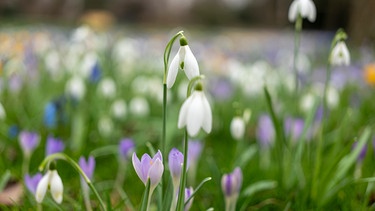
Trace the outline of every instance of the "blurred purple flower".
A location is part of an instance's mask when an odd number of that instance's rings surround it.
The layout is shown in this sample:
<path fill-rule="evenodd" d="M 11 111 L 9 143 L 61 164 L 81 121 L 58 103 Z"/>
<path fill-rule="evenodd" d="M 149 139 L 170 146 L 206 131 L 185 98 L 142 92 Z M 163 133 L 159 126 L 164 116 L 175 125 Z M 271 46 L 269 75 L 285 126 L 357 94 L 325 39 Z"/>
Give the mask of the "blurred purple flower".
<path fill-rule="evenodd" d="M 258 121 L 258 126 L 256 132 L 257 139 L 259 142 L 262 148 L 269 148 L 272 144 L 274 141 L 275 136 L 275 132 L 273 124 L 271 118 L 267 115 L 261 115 Z"/>
<path fill-rule="evenodd" d="M 303 119 L 300 119 L 286 118 L 284 124 L 285 131 L 286 135 L 290 136 L 293 141 L 297 141 L 300 137 L 302 134 L 304 126 L 304 122 Z"/>
<path fill-rule="evenodd" d="M 148 154 L 145 153 L 142 157 L 140 161 L 138 158 L 135 152 L 133 153 L 132 160 L 134 168 L 137 174 L 141 180 L 145 185 L 147 184 L 147 180 L 150 179 L 151 189 L 152 190 L 155 188 L 160 181 L 164 170 L 164 167 L 162 161 L 162 155 L 159 149 L 158 151 L 154 156 L 152 159 Z"/>
<path fill-rule="evenodd" d="M 93 156 L 89 156 L 86 162 L 85 158 L 82 155 L 79 160 L 79 165 L 83 171 L 90 180 L 92 179 L 95 168 L 95 164 L 96 164 L 95 160 Z"/>
<path fill-rule="evenodd" d="M 211 80 L 209 84 L 210 84 L 209 90 L 212 95 L 215 99 L 222 100 L 226 100 L 230 98 L 233 94 L 234 89 L 233 86 L 229 80 L 225 78 L 213 78 L 215 79 Z"/>
<path fill-rule="evenodd" d="M 367 144 L 365 144 L 362 148 L 357 158 L 357 162 L 361 163 L 364 159 L 366 155 L 367 151 Z M 352 146 L 352 150 L 353 150 L 357 147 L 358 143 L 358 141 L 355 141 Z"/>
<path fill-rule="evenodd" d="M 30 156 L 31 154 L 34 150 L 39 144 L 40 138 L 39 134 L 32 132 L 26 131 L 22 131 L 19 135 L 19 139 L 20 145 L 25 155 Z"/>
<path fill-rule="evenodd" d="M 47 140 L 46 149 L 46 156 L 56 153 L 61 152 L 64 150 L 65 146 L 62 140 L 60 139 L 55 138 L 51 136 L 49 136 Z"/>
<path fill-rule="evenodd" d="M 233 172 L 228 174 L 224 174 L 222 177 L 221 183 L 223 192 L 226 198 L 238 197 L 242 184 L 243 177 L 241 169 L 238 167 L 236 167 Z"/>
<path fill-rule="evenodd" d="M 119 152 L 121 159 L 126 160 L 128 160 L 130 156 L 134 151 L 135 145 L 133 140 L 129 138 L 125 138 L 120 141 L 119 150 Z"/>
<path fill-rule="evenodd" d="M 190 197 L 193 193 L 194 191 L 192 187 L 188 187 L 190 188 L 185 188 L 185 198 L 184 202 L 186 203 L 186 202 Z M 191 207 L 193 202 L 194 196 L 186 205 L 184 209 L 186 211 L 190 210 Z"/>
<path fill-rule="evenodd" d="M 195 166 L 197 163 L 200 156 L 202 152 L 203 146 L 201 142 L 202 141 L 196 140 L 197 141 L 189 140 L 188 145 L 188 163 Z"/>
<path fill-rule="evenodd" d="M 168 161 L 170 171 L 173 181 L 174 186 L 178 186 L 180 179 L 182 167 L 184 159 L 184 155 L 178 150 L 176 148 L 172 148 L 172 149 L 169 154 Z"/>
<path fill-rule="evenodd" d="M 29 191 L 35 195 L 37 186 L 39 182 L 42 178 L 42 174 L 40 173 L 38 173 L 33 176 L 28 175 L 30 174 L 26 174 L 24 177 L 24 181 L 26 186 Z"/>

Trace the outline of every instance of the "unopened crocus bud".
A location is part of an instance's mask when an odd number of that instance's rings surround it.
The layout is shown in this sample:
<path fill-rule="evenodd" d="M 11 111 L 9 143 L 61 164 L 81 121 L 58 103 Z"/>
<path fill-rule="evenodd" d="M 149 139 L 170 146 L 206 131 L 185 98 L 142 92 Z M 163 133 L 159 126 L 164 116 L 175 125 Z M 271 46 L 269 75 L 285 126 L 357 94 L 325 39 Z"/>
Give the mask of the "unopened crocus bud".
<path fill-rule="evenodd" d="M 230 129 L 231 134 L 234 139 L 239 140 L 243 139 L 245 131 L 246 124 L 245 123 L 244 119 L 241 117 L 237 117 L 239 116 L 235 117 L 234 117 L 231 122 Z"/>
<path fill-rule="evenodd" d="M 242 181 L 243 177 L 241 169 L 238 167 L 236 167 L 233 172 L 228 174 L 224 174 L 221 181 L 222 190 L 224 194 L 225 198 L 226 206 L 226 210 L 234 210 L 239 194 L 242 185 Z"/>
<path fill-rule="evenodd" d="M 183 164 L 184 156 L 180 151 L 175 148 L 173 148 L 170 152 L 169 154 L 168 161 L 170 172 L 171 174 L 174 187 L 178 187 L 180 182 L 180 178 Z"/>
<path fill-rule="evenodd" d="M 129 159 L 131 155 L 134 151 L 135 147 L 134 141 L 132 139 L 128 138 L 125 138 L 121 140 L 119 146 L 119 154 L 121 159 L 125 161 Z"/>
<path fill-rule="evenodd" d="M 26 156 L 30 156 L 31 154 L 38 145 L 39 145 L 40 137 L 37 133 L 25 131 L 22 131 L 19 135 L 19 139 L 20 145 L 23 151 Z"/>
<path fill-rule="evenodd" d="M 55 138 L 51 136 L 49 136 L 47 140 L 46 147 L 46 156 L 56 153 L 62 152 L 64 150 L 65 146 L 65 145 L 61 139 Z"/>
<path fill-rule="evenodd" d="M 271 118 L 267 115 L 263 115 L 259 118 L 258 123 L 258 125 L 256 133 L 257 138 L 261 146 L 261 147 L 265 149 L 270 147 L 273 144 L 275 136 L 275 132 Z"/>

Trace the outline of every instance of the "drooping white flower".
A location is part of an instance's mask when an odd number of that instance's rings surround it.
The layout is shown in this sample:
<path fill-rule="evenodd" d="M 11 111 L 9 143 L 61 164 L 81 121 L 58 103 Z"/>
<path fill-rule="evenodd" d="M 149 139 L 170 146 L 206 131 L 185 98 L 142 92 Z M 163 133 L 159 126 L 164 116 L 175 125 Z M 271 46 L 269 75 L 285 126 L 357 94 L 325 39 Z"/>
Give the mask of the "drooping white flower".
<path fill-rule="evenodd" d="M 81 76 L 73 76 L 66 84 L 65 90 L 67 94 L 78 100 L 82 99 L 85 94 L 86 90 L 85 83 Z"/>
<path fill-rule="evenodd" d="M 98 91 L 100 95 L 106 98 L 113 98 L 116 94 L 116 85 L 113 79 L 109 78 L 104 78 L 99 82 L 98 87 Z"/>
<path fill-rule="evenodd" d="M 57 171 L 58 170 L 48 170 L 48 171 L 42 178 L 38 184 L 36 191 L 35 197 L 37 202 L 40 203 L 42 202 L 47 191 L 47 189 L 50 189 L 53 199 L 59 204 L 62 202 L 63 198 L 63 184 L 61 179 Z"/>
<path fill-rule="evenodd" d="M 174 85 L 178 71 L 181 68 L 185 73 L 189 80 L 190 80 L 194 77 L 199 76 L 199 68 L 198 63 L 195 57 L 187 43 L 186 39 L 187 38 L 183 37 L 180 40 L 180 47 L 177 53 L 173 59 L 169 67 L 167 77 L 167 88 L 170 88 Z"/>
<path fill-rule="evenodd" d="M 299 15 L 301 15 L 302 18 L 307 18 L 310 22 L 314 22 L 316 18 L 316 8 L 314 2 L 311 0 L 294 0 L 290 6 L 289 9 L 288 14 L 288 18 L 290 22 L 294 22 L 298 16 Z"/>
<path fill-rule="evenodd" d="M 148 101 L 145 98 L 141 97 L 135 97 L 131 99 L 129 105 L 130 114 L 135 115 L 133 116 L 143 117 L 147 116 L 149 114 L 150 110 Z"/>
<path fill-rule="evenodd" d="M 120 119 L 126 117 L 127 113 L 127 106 L 125 101 L 121 99 L 117 99 L 112 103 L 111 110 L 112 115 L 116 118 Z"/>
<path fill-rule="evenodd" d="M 331 54 L 330 61 L 332 65 L 336 65 L 338 66 L 343 65 L 348 66 L 350 63 L 350 54 L 348 49 L 344 41 L 339 41 L 332 50 Z"/>
<path fill-rule="evenodd" d="M 230 131 L 233 138 L 237 140 L 241 140 L 244 136 L 245 131 L 245 127 L 246 125 L 244 119 L 241 117 L 237 116 L 232 119 L 230 127 Z"/>
<path fill-rule="evenodd" d="M 178 128 L 182 128 L 186 126 L 188 134 L 192 137 L 196 136 L 202 127 L 205 132 L 209 133 L 211 132 L 212 124 L 212 115 L 211 108 L 207 100 L 203 91 L 199 90 L 195 90 L 185 101 L 182 106 L 179 113 L 178 124 Z"/>

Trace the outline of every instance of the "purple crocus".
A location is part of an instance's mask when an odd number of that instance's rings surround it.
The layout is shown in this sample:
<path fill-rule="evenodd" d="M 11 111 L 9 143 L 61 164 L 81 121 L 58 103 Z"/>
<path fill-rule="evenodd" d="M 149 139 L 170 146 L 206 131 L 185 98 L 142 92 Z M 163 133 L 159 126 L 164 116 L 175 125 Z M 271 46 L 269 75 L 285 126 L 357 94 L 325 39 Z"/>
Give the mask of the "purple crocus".
<path fill-rule="evenodd" d="M 304 126 L 304 123 L 303 119 L 300 119 L 286 118 L 284 124 L 285 131 L 286 135 L 290 135 L 289 136 L 293 141 L 297 141 L 300 137 L 302 134 Z"/>
<path fill-rule="evenodd" d="M 24 181 L 27 188 L 31 193 L 35 195 L 37 187 L 39 182 L 42 178 L 42 174 L 40 173 L 38 173 L 33 176 L 28 175 L 30 174 L 26 174 L 24 177 Z"/>
<path fill-rule="evenodd" d="M 259 141 L 262 148 L 269 148 L 272 144 L 274 141 L 275 136 L 275 132 L 271 118 L 267 115 L 261 115 L 258 121 L 258 126 L 256 132 L 257 140 Z"/>
<path fill-rule="evenodd" d="M 202 141 L 196 140 L 197 141 L 189 140 L 188 145 L 188 163 L 190 163 L 192 165 L 196 165 L 199 158 L 202 152 L 203 146 L 201 142 Z"/>
<path fill-rule="evenodd" d="M 152 192 L 160 181 L 164 170 L 164 168 L 162 160 L 162 155 L 160 151 L 159 149 L 158 151 L 154 156 L 152 159 L 146 152 L 142 157 L 140 161 L 134 151 L 132 158 L 133 165 L 137 174 L 141 180 L 146 186 L 148 179 L 150 179 L 150 192 Z"/>
<path fill-rule="evenodd" d="M 235 210 L 236 203 L 238 198 L 239 194 L 242 184 L 243 177 L 241 169 L 237 166 L 232 173 L 226 174 L 223 175 L 221 182 L 222 189 L 225 197 L 226 209 L 227 210 Z"/>
<path fill-rule="evenodd" d="M 119 146 L 119 154 L 122 160 L 127 160 L 134 151 L 135 145 L 133 140 L 129 138 L 125 138 L 121 140 Z"/>
<path fill-rule="evenodd" d="M 20 145 L 23 151 L 26 156 L 30 156 L 31 154 L 34 150 L 39 144 L 40 138 L 39 134 L 32 132 L 26 131 L 22 131 L 19 135 L 19 139 Z"/>
<path fill-rule="evenodd" d="M 79 165 L 80 167 L 86 175 L 90 180 L 92 179 L 95 168 L 95 164 L 96 164 L 95 160 L 93 156 L 89 156 L 87 160 L 82 156 L 81 156 L 79 160 Z"/>
<path fill-rule="evenodd" d="M 169 167 L 173 181 L 175 180 L 178 182 L 179 182 L 181 174 L 182 167 L 184 158 L 184 156 L 180 151 L 175 148 L 174 148 L 170 151 L 169 155 L 168 160 Z"/>
<path fill-rule="evenodd" d="M 186 202 L 190 197 L 192 195 L 194 191 L 192 187 L 188 187 L 190 188 L 185 188 L 185 201 L 184 199 L 185 203 L 186 203 Z M 186 205 L 184 209 L 186 211 L 188 211 L 191 207 L 193 202 L 194 196 Z"/>
<path fill-rule="evenodd" d="M 46 149 L 46 156 L 56 153 L 61 152 L 64 150 L 65 146 L 62 140 L 57 138 L 55 138 L 51 136 L 49 136 L 47 140 Z"/>

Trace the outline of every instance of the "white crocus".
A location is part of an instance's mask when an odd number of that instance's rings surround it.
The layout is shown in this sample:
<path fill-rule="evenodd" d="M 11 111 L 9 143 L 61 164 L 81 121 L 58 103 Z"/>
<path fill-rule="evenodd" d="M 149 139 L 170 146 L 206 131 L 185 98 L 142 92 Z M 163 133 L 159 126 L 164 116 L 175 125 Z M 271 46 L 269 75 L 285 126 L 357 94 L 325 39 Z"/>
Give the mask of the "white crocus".
<path fill-rule="evenodd" d="M 234 139 L 239 140 L 243 139 L 245 131 L 245 127 L 246 125 L 244 119 L 241 117 L 237 116 L 233 118 L 231 122 L 230 129 L 231 134 Z"/>
<path fill-rule="evenodd" d="M 316 8 L 314 2 L 311 0 L 294 0 L 290 6 L 289 9 L 288 14 L 288 18 L 290 22 L 294 22 L 298 16 L 299 15 L 301 15 L 302 18 L 307 18 L 310 22 L 314 22 L 316 18 Z"/>
<path fill-rule="evenodd" d="M 348 66 L 350 63 L 350 54 L 345 42 L 341 41 L 339 41 L 332 50 L 330 60 L 331 58 L 331 64 L 334 65 L 341 66 L 339 65 L 344 65 Z"/>
<path fill-rule="evenodd" d="M 195 90 L 185 101 L 182 106 L 179 113 L 178 124 L 178 128 L 182 128 L 186 126 L 188 134 L 192 137 L 196 136 L 202 127 L 205 132 L 209 133 L 211 132 L 212 124 L 212 114 L 210 106 L 205 96 L 204 92 L 199 90 Z"/>
<path fill-rule="evenodd" d="M 169 67 L 167 77 L 167 87 L 170 88 L 174 85 L 178 71 L 181 68 L 185 73 L 189 80 L 190 80 L 194 77 L 199 76 L 199 68 L 198 63 L 189 46 L 188 45 L 185 37 L 180 38 L 180 47 L 177 53 L 173 59 Z"/>
<path fill-rule="evenodd" d="M 40 203 L 42 202 L 47 191 L 47 189 L 50 189 L 53 199 L 59 204 L 62 202 L 63 198 L 63 184 L 61 179 L 57 171 L 58 170 L 48 170 L 48 171 L 42 178 L 38 184 L 36 191 L 35 197 L 37 202 Z"/>

